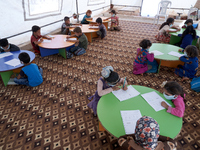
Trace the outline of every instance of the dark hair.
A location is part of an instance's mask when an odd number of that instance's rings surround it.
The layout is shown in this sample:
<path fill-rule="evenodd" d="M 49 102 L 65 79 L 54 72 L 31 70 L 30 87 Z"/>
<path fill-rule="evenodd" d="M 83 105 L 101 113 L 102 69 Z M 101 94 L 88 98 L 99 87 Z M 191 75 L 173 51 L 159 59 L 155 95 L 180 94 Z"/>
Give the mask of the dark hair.
<path fill-rule="evenodd" d="M 24 52 L 23 52 L 21 53 L 20 53 L 18 57 L 20 61 L 22 61 L 24 63 L 29 63 L 30 61 L 30 57 L 28 53 Z"/>
<path fill-rule="evenodd" d="M 82 31 L 80 27 L 77 27 L 72 31 L 78 33 L 82 33 Z"/>
<path fill-rule="evenodd" d="M 111 13 L 116 14 L 116 11 L 115 10 L 111 10 Z"/>
<path fill-rule="evenodd" d="M 172 18 L 168 18 L 166 22 L 165 22 L 160 26 L 159 30 L 162 29 L 165 25 L 169 25 L 169 24 L 174 22 L 174 19 Z"/>
<path fill-rule="evenodd" d="M 69 17 L 65 16 L 64 19 L 64 21 L 66 21 L 70 19 Z"/>
<path fill-rule="evenodd" d="M 181 41 L 187 34 L 191 34 L 194 40 L 196 37 L 196 32 L 193 26 L 191 25 L 189 26 L 187 26 L 181 37 Z"/>
<path fill-rule="evenodd" d="M 115 84 L 119 82 L 120 80 L 118 73 L 111 70 L 109 71 L 111 72 L 108 78 L 104 78 L 107 82 L 111 83 L 115 83 Z"/>
<path fill-rule="evenodd" d="M 32 32 L 36 32 L 41 29 L 40 28 L 40 27 L 36 25 L 32 26 Z"/>
<path fill-rule="evenodd" d="M 198 57 L 198 51 L 197 47 L 193 45 L 190 45 L 186 47 L 185 50 L 189 58 L 190 57 Z"/>
<path fill-rule="evenodd" d="M 173 81 L 169 81 L 165 84 L 164 89 L 168 90 L 167 91 L 167 92 L 173 95 L 182 95 L 180 96 L 184 98 L 184 94 L 183 89 L 177 82 Z"/>
<path fill-rule="evenodd" d="M 152 45 L 151 41 L 147 39 L 143 39 L 140 43 L 139 46 L 143 48 L 144 49 L 145 49 L 150 46 Z"/>
<path fill-rule="evenodd" d="M 2 47 L 6 47 L 8 45 L 8 41 L 5 37 L 4 39 L 1 39 L 0 42 L 0 46 Z"/>
<path fill-rule="evenodd" d="M 184 24 L 192 23 L 193 25 L 193 20 L 191 19 L 187 19 Z"/>
<path fill-rule="evenodd" d="M 86 14 L 87 16 L 87 13 L 92 13 L 92 11 L 91 10 L 87 10 Z"/>
<path fill-rule="evenodd" d="M 96 22 L 102 24 L 102 20 L 99 16 L 96 20 Z"/>

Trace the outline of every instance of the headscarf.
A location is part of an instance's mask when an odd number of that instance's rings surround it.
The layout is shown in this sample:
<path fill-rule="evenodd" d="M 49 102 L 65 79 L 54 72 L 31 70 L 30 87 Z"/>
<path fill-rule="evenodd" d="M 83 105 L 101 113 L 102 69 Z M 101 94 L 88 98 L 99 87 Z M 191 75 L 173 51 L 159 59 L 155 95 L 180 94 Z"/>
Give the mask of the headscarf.
<path fill-rule="evenodd" d="M 112 66 L 107 66 L 102 69 L 101 74 L 104 78 L 108 78 L 110 76 L 111 71 L 114 71 L 113 67 Z M 110 70 L 112 70 L 110 71 Z"/>
<path fill-rule="evenodd" d="M 147 116 L 143 116 L 137 121 L 136 126 L 135 133 L 135 137 L 136 143 L 144 148 L 149 150 L 153 150 L 157 147 L 157 143 L 160 132 L 158 123 L 152 118 Z"/>

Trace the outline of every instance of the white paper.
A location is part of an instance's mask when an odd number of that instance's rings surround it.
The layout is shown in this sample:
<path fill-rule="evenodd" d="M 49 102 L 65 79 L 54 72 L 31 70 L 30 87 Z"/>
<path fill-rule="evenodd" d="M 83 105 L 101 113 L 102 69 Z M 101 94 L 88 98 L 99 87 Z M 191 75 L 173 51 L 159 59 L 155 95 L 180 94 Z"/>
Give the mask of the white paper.
<path fill-rule="evenodd" d="M 154 53 L 154 56 L 162 55 L 165 54 L 157 50 L 153 50 L 155 51 L 151 51 L 150 53 Z"/>
<path fill-rule="evenodd" d="M 6 53 L 2 53 L 0 54 L 0 58 L 2 58 L 13 55 L 11 52 L 4 52 Z"/>
<path fill-rule="evenodd" d="M 13 59 L 9 61 L 8 61 L 4 63 L 14 67 L 20 65 L 21 64 L 19 59 L 14 59 L 16 58 Z"/>
<path fill-rule="evenodd" d="M 177 31 L 177 29 L 169 29 L 169 31 Z"/>
<path fill-rule="evenodd" d="M 53 38 L 55 37 L 52 35 L 48 35 L 48 37 Z"/>
<path fill-rule="evenodd" d="M 89 26 L 89 29 L 99 29 L 99 26 Z"/>
<path fill-rule="evenodd" d="M 184 54 L 181 54 L 177 52 L 172 51 L 167 54 L 178 57 L 184 56 Z"/>
<path fill-rule="evenodd" d="M 121 101 L 123 101 L 134 97 L 139 95 L 140 94 L 136 89 L 131 86 L 126 87 L 129 88 L 125 91 L 121 89 L 116 91 L 112 91 L 113 94 Z"/>
<path fill-rule="evenodd" d="M 50 43 L 51 41 L 52 40 L 43 39 L 43 42 L 41 43 Z"/>
<path fill-rule="evenodd" d="M 79 27 L 81 28 L 81 26 L 72 25 L 71 27 L 70 25 L 70 28 L 74 28 Z"/>
<path fill-rule="evenodd" d="M 121 113 L 121 115 L 124 127 L 126 134 L 133 134 L 135 133 L 135 129 L 137 120 L 141 118 L 142 116 L 140 112 L 140 110 L 130 110 L 126 111 L 120 111 Z"/>
<path fill-rule="evenodd" d="M 154 91 L 152 92 L 146 93 L 141 95 L 148 103 L 155 111 L 159 111 L 165 109 L 162 105 L 161 107 L 161 102 L 164 101 L 165 102 L 170 106 L 172 106 L 168 103 L 160 96 Z"/>

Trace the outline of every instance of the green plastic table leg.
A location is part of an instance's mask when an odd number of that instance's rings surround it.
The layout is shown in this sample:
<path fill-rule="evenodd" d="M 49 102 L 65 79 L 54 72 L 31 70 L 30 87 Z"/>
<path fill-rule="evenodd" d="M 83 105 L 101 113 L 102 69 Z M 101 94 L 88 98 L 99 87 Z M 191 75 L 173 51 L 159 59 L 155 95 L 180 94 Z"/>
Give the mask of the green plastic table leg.
<path fill-rule="evenodd" d="M 13 71 L 9 71 L 5 72 L 0 72 L 1 77 L 5 86 L 7 86 L 8 82 L 9 81 L 11 76 L 13 73 Z"/>
<path fill-rule="evenodd" d="M 182 38 L 177 36 L 171 35 L 169 44 L 172 44 L 173 45 L 179 42 L 180 42 L 181 39 Z"/>
<path fill-rule="evenodd" d="M 161 60 L 160 60 L 157 73 L 159 73 L 160 68 L 161 64 Z"/>
<path fill-rule="evenodd" d="M 62 56 L 66 59 L 66 49 L 64 47 L 63 49 L 59 49 L 59 54 Z"/>
<path fill-rule="evenodd" d="M 197 42 L 198 39 L 196 37 L 196 39 L 192 41 L 192 45 L 196 46 Z"/>

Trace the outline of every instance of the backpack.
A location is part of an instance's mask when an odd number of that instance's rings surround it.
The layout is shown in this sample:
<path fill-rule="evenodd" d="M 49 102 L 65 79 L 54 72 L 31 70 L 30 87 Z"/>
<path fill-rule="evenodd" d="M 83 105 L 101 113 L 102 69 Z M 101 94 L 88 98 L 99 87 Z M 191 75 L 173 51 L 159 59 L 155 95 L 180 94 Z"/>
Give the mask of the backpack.
<path fill-rule="evenodd" d="M 158 71 L 158 64 L 156 60 L 155 61 L 155 58 L 153 62 L 148 61 L 148 65 L 151 65 L 152 67 L 153 68 L 149 70 L 144 73 L 157 73 Z"/>
<path fill-rule="evenodd" d="M 200 92 L 200 77 L 196 78 L 193 78 L 191 82 L 190 81 L 191 89 L 197 92 Z"/>

